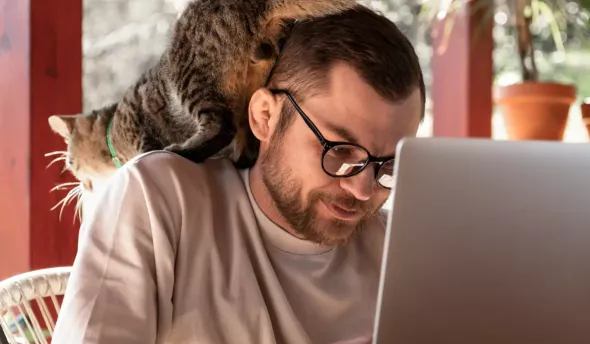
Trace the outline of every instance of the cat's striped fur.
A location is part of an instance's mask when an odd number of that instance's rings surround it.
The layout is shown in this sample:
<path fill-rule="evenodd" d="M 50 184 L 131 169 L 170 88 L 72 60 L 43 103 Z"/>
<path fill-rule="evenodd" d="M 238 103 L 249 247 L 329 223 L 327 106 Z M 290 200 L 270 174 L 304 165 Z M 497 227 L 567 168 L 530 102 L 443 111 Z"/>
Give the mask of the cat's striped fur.
<path fill-rule="evenodd" d="M 108 178 L 115 168 L 105 140 L 107 122 L 112 118 L 112 141 L 118 156 L 123 163 L 144 152 L 160 149 L 167 149 L 197 162 L 216 156 L 225 156 L 242 165 L 252 164 L 257 154 L 257 143 L 249 128 L 247 108 L 250 97 L 256 89 L 263 86 L 278 55 L 280 41 L 286 37 L 293 21 L 338 13 L 356 6 L 356 0 L 196 0 L 190 2 L 173 27 L 169 44 L 158 63 L 139 78 L 136 84 L 129 88 L 121 101 L 86 114 L 71 116 L 52 116 L 49 120 L 52 129 L 64 137 L 68 143 L 67 167 L 88 189 L 96 179 Z"/>

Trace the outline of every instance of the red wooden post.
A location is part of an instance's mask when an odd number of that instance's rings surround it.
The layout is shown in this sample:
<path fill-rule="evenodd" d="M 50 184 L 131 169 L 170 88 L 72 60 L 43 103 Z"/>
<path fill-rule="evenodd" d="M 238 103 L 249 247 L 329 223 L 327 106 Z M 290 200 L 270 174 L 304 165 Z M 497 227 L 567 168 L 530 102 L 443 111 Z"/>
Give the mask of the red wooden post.
<path fill-rule="evenodd" d="M 492 16 L 484 16 L 486 9 L 475 10 L 477 0 L 467 1 L 462 9 L 456 11 L 454 19 L 444 19 L 455 21 L 450 36 L 445 47 L 443 22 L 437 22 L 435 31 L 439 33 L 433 37 L 433 57 L 432 62 L 433 84 L 432 90 L 433 110 L 433 136 L 460 137 L 492 137 L 492 112 L 493 108 L 492 97 L 493 67 L 492 55 L 493 47 L 492 33 L 493 23 Z M 436 51 L 443 48 L 441 53 Z"/>
<path fill-rule="evenodd" d="M 64 196 L 63 192 L 50 192 L 51 188 L 60 183 L 72 180 L 69 174 L 61 174 L 62 164 L 55 164 L 47 168 L 50 159 L 44 155 L 52 151 L 63 150 L 65 146 L 63 140 L 52 132 L 47 122 L 49 115 L 58 113 L 67 114 L 80 113 L 82 108 L 82 0 L 0 0 L 0 279 L 32 269 L 71 264 L 75 256 L 79 223 L 73 223 L 73 210 L 71 206 L 64 211 L 60 222 L 59 212 L 50 209 Z"/>

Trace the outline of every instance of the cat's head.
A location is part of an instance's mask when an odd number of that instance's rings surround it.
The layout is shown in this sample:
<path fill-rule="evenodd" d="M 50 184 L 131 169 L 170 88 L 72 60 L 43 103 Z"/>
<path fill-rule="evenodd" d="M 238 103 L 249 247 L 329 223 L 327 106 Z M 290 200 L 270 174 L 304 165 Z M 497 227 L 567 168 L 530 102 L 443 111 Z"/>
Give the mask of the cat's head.
<path fill-rule="evenodd" d="M 106 107 L 87 114 L 69 115 L 54 115 L 49 117 L 48 121 L 53 131 L 63 137 L 67 146 L 67 151 L 64 158 L 66 167 L 83 185 L 86 190 L 91 191 L 96 186 L 103 183 L 113 174 L 116 169 L 110 154 L 106 140 L 106 130 L 109 119 L 113 116 L 114 110 L 110 107 Z"/>

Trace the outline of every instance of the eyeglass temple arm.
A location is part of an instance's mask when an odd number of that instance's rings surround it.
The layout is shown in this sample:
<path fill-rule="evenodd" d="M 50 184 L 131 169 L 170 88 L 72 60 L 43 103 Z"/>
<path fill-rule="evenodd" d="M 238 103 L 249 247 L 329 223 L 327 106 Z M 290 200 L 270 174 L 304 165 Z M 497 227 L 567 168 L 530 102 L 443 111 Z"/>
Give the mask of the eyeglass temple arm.
<path fill-rule="evenodd" d="M 318 129 L 304 112 L 295 101 L 291 94 L 287 90 L 279 89 L 270 89 L 270 92 L 274 94 L 283 94 L 287 96 L 292 105 L 315 135 L 323 146 L 326 146 L 328 143 L 326 139 L 323 136 Z"/>

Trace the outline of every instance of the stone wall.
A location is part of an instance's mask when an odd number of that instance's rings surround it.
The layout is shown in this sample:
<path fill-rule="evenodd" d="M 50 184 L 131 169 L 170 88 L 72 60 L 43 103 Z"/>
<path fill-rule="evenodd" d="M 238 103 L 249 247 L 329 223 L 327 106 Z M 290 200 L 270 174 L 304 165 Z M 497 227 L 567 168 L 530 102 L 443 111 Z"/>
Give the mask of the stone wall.
<path fill-rule="evenodd" d="M 174 21 L 185 0 L 84 0 L 83 41 L 83 68 L 84 112 L 99 107 L 109 102 L 117 101 L 121 96 L 124 90 L 136 80 L 142 72 L 155 63 L 164 49 L 170 26 Z"/>

